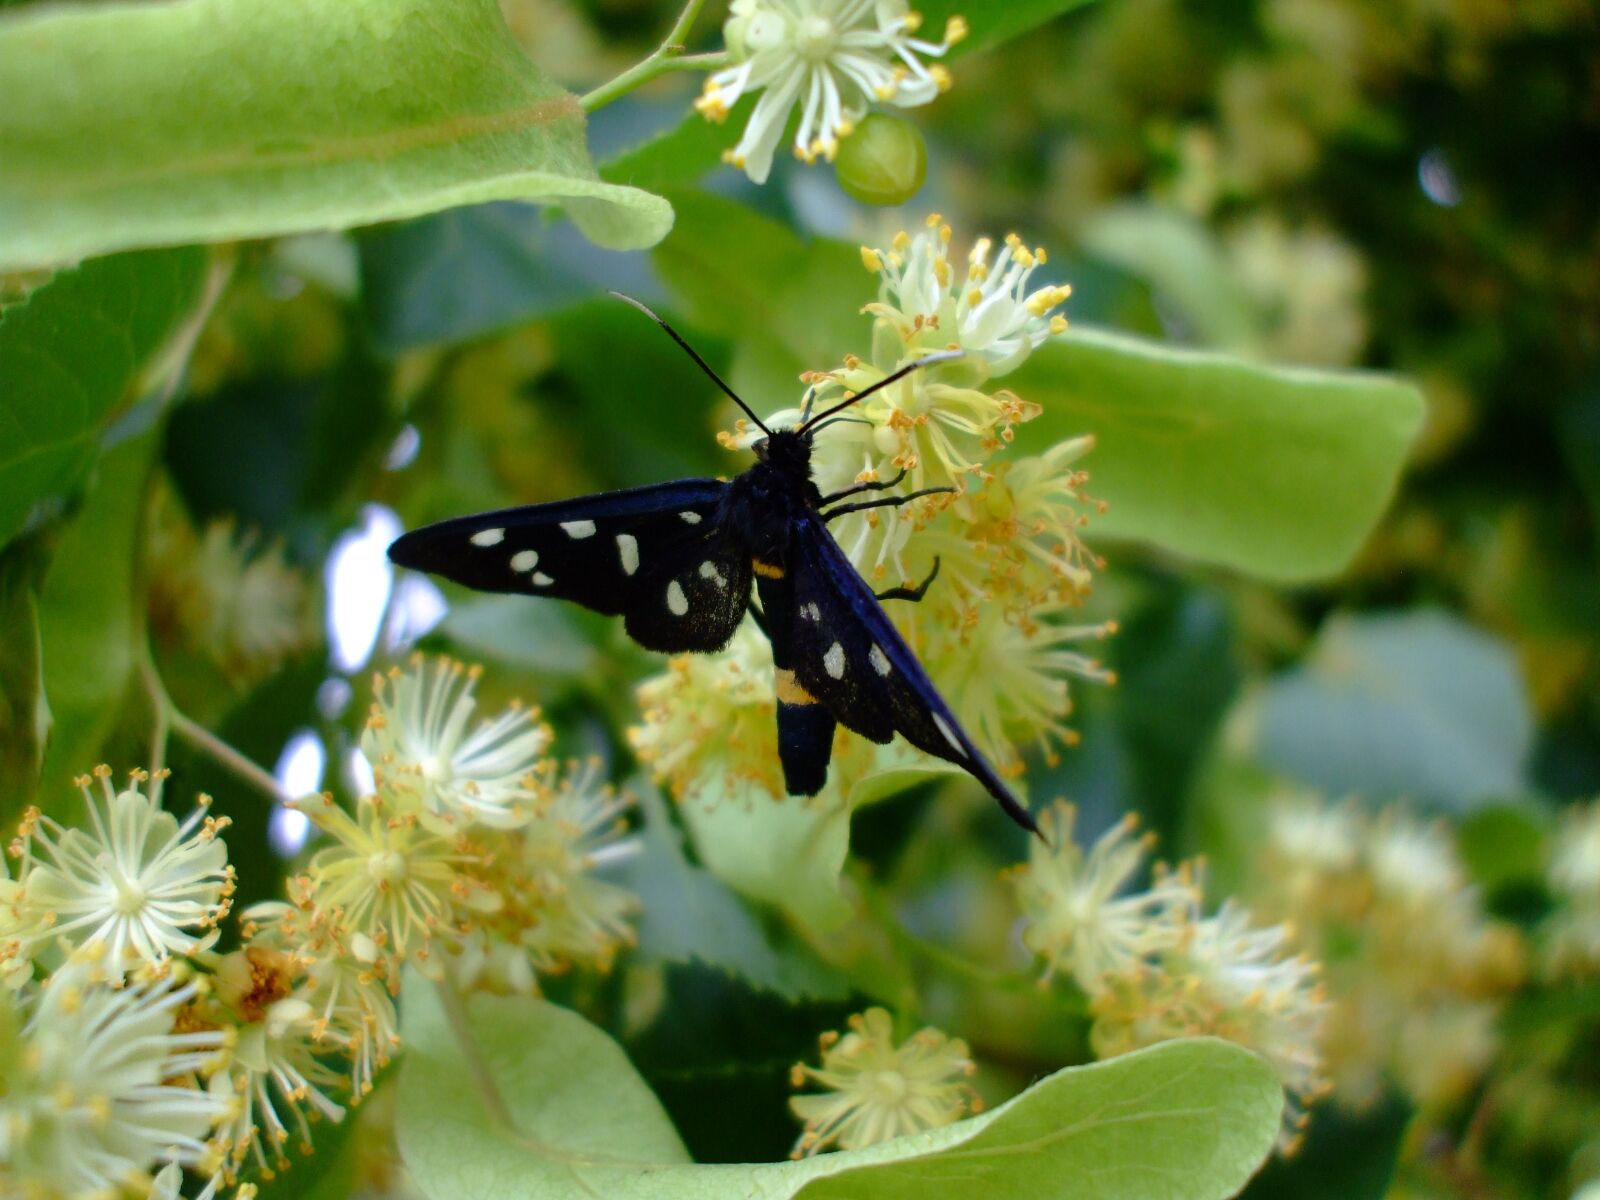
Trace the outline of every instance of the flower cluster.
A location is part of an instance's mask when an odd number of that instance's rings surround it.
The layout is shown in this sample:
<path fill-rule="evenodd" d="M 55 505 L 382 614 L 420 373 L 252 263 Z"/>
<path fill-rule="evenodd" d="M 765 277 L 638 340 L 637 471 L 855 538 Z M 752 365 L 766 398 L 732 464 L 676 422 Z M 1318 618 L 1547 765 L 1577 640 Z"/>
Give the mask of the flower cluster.
<path fill-rule="evenodd" d="M 317 637 L 317 626 L 305 575 L 287 562 L 281 543 L 264 544 L 254 532 L 240 533 L 231 519 L 216 519 L 197 533 L 171 501 L 158 505 L 151 535 L 150 607 L 152 628 L 164 644 L 197 654 L 241 690 L 267 677 L 283 663 L 308 649 Z"/>
<path fill-rule="evenodd" d="M 136 770 L 120 791 L 105 766 L 79 781 L 88 809 L 85 828 L 70 827 L 31 809 L 10 848 L 17 869 L 0 873 L 0 1139 L 0 1191 L 29 1197 L 122 1195 L 125 1189 L 176 1200 L 186 1178 L 198 1178 L 202 1200 L 250 1175 L 269 1179 L 286 1164 L 290 1142 L 309 1150 L 314 1122 L 340 1119 L 369 1093 L 399 1044 L 396 997 L 407 964 L 459 985 L 536 989 L 536 975 L 584 962 L 604 968 L 631 937 L 632 896 L 593 871 L 634 848 L 621 827 L 625 806 L 603 783 L 597 763 L 563 766 L 543 757 L 551 735 L 524 706 L 479 719 L 476 709 L 477 672 L 450 661 L 418 659 L 378 680 L 362 745 L 372 760 L 375 788 L 349 812 L 324 795 L 298 801 L 327 839 L 290 883 L 288 900 L 255 905 L 242 914 L 238 947 L 222 954 L 215 945 L 234 890 L 221 819 L 208 816 L 208 798 L 182 823 L 160 807 L 161 779 Z"/>
<path fill-rule="evenodd" d="M 1371 818 L 1353 804 L 1327 805 L 1306 797 L 1286 797 L 1275 804 L 1251 900 L 1263 910 L 1294 925 L 1308 949 L 1324 963 L 1332 997 L 1327 1036 L 1328 1069 L 1341 1103 L 1358 1106 L 1374 1102 L 1388 1081 L 1395 1081 L 1414 1102 L 1425 1107 L 1449 1103 L 1471 1087 L 1498 1050 L 1495 1022 L 1500 999 L 1520 980 L 1524 955 L 1518 936 L 1507 926 L 1487 920 L 1446 829 L 1392 810 Z"/>
<path fill-rule="evenodd" d="M 1074 809 L 1060 803 L 1040 821 L 1046 836 L 1032 845 L 1029 863 L 1010 872 L 1024 917 L 1023 941 L 1046 962 L 1045 981 L 1058 973 L 1070 973 L 1089 1000 L 1094 1020 L 1090 1039 L 1097 1056 L 1108 1057 L 1181 1036 L 1220 1036 L 1256 1051 L 1274 1067 L 1289 1099 L 1280 1146 L 1287 1153 L 1298 1143 L 1307 1106 L 1327 1091 L 1322 1046 L 1328 1007 L 1316 962 L 1290 952 L 1285 926 L 1259 927 L 1244 908 L 1227 900 L 1214 915 L 1204 916 L 1197 869 L 1157 870 L 1148 890 L 1132 887 L 1149 851 L 1149 840 L 1132 840 L 1132 820 L 1121 821 L 1101 836 L 1086 856 L 1073 840 Z"/>
<path fill-rule="evenodd" d="M 950 86 L 949 74 L 941 65 L 925 65 L 920 58 L 941 56 L 967 34 L 962 18 L 951 17 L 941 43 L 916 38 L 921 19 L 904 0 L 733 0 L 724 34 L 731 65 L 708 76 L 696 108 L 711 121 L 723 122 L 743 96 L 761 93 L 739 142 L 724 158 L 758 183 L 765 182 L 791 110 L 799 103 L 801 115 L 794 142 L 794 154 L 807 163 L 834 158 L 841 140 L 850 134 L 874 101 L 906 108 L 924 105 Z"/>
<path fill-rule="evenodd" d="M 136 770 L 119 791 L 105 766 L 77 781 L 86 805 L 88 829 L 70 828 L 30 808 L 9 850 L 18 870 L 0 876 L 0 1076 L 0 1193 L 33 1196 L 121 1194 L 123 1188 L 150 1184 L 152 1170 L 180 1174 L 187 1167 L 210 1177 L 205 1196 L 215 1195 L 225 1151 L 224 1128 L 236 1107 L 226 1088 L 218 1085 L 233 1047 L 233 1030 L 198 1016 L 209 1001 L 211 980 L 191 964 L 206 957 L 231 902 L 233 875 L 220 834 L 228 822 L 207 816 L 208 798 L 182 823 L 160 808 L 161 778 Z"/>
<path fill-rule="evenodd" d="M 920 1030 L 896 1045 L 891 1017 L 884 1009 L 875 1007 L 850 1018 L 847 1033 L 827 1032 L 820 1037 L 821 1065 L 796 1064 L 790 1073 L 793 1088 L 819 1084 L 823 1091 L 792 1097 L 789 1107 L 805 1126 L 792 1154 L 796 1159 L 835 1146 L 854 1149 L 948 1124 L 982 1108 L 982 1102 L 966 1081 L 976 1070 L 965 1043 L 930 1027 Z"/>
<path fill-rule="evenodd" d="M 921 604 L 888 606 L 904 635 L 980 748 L 1006 770 L 1020 769 L 1016 745 L 1037 742 L 1047 755 L 1071 741 L 1069 677 L 1106 681 L 1112 677 L 1083 647 L 1112 633 L 1112 623 L 1083 624 L 1072 616 L 1088 594 L 1098 561 L 1080 538 L 1095 503 L 1084 492 L 1088 477 L 1077 464 L 1093 445 L 1088 437 L 1070 438 L 1031 456 L 1010 457 L 1016 427 L 1039 416 L 1039 408 L 992 384 L 1066 326 L 1058 309 L 1069 289 L 1032 280 L 1048 256 L 1012 237 L 999 249 L 980 238 L 958 270 L 950 260 L 951 229 L 934 215 L 915 236 L 902 232 L 887 249 L 866 249 L 863 260 L 880 278 L 869 358 L 848 356 L 840 370 L 811 374 L 803 408 L 776 413 L 766 423 L 780 428 L 883 380 L 897 368 L 937 350 L 962 349 L 966 356 L 919 370 L 817 427 L 812 472 L 824 494 L 861 482 L 901 478 L 905 489 L 953 488 L 896 508 L 848 514 L 829 527 L 856 568 L 878 587 L 918 583 L 938 565 L 939 576 Z M 646 723 L 633 733 L 635 747 L 680 797 L 713 775 L 782 796 L 773 743 L 770 656 L 759 634 L 749 631 L 719 656 L 679 661 L 640 688 Z M 867 748 L 849 739 L 841 743 L 833 776 L 854 778 L 902 750 Z M 722 443 L 743 448 L 755 437 L 742 422 Z"/>
<path fill-rule="evenodd" d="M 1586 805 L 1573 805 L 1565 816 L 1547 872 L 1548 887 L 1560 905 L 1548 924 L 1546 952 L 1547 967 L 1552 975 L 1570 974 L 1589 978 L 1600 973 L 1600 800 Z"/>

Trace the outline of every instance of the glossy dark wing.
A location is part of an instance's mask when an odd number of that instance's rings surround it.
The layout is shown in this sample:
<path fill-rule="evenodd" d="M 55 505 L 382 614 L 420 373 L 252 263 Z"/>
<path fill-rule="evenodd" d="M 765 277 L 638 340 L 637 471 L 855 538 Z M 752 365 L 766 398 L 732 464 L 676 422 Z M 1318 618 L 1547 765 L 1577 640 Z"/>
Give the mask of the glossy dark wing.
<path fill-rule="evenodd" d="M 606 615 L 624 614 L 629 635 L 649 649 L 671 652 L 716 650 L 727 644 L 744 614 L 750 591 L 750 565 L 746 555 L 734 552 L 717 520 L 726 484 L 716 480 L 696 479 L 473 515 L 442 522 L 407 533 L 390 545 L 389 558 L 399 565 L 434 573 L 480 591 L 543 595 L 569 600 Z"/>
<path fill-rule="evenodd" d="M 795 523 L 790 564 L 795 590 L 793 642 L 794 672 L 805 690 L 829 708 L 841 724 L 881 744 L 898 732 L 919 749 L 965 769 L 991 793 L 1013 819 L 1031 832 L 1039 832 L 1033 820 L 964 731 L 863 578 L 859 575 L 818 518 L 808 516 Z"/>

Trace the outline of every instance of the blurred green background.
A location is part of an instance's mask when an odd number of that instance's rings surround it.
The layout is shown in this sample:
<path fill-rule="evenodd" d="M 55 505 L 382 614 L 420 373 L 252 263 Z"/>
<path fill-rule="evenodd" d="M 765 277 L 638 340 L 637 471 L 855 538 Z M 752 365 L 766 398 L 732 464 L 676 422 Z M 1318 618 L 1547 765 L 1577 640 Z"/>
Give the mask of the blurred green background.
<path fill-rule="evenodd" d="M 861 346 L 871 278 L 818 268 L 815 290 L 767 267 L 773 231 L 875 244 L 937 210 L 965 236 L 1013 230 L 1052 250 L 1051 277 L 1073 283 L 1070 320 L 1282 364 L 1396 371 L 1421 385 L 1429 413 L 1394 502 L 1356 559 L 1334 577 L 1283 587 L 1130 543 L 1088 538 L 1108 561 L 1086 615 L 1122 626 L 1105 652 L 1119 685 L 1075 688 L 1082 745 L 1028 773 L 1033 797 L 1070 796 L 1090 836 L 1131 809 L 1159 833 L 1165 855 L 1207 854 L 1219 894 L 1244 886 L 1257 851 L 1266 796 L 1283 780 L 1378 807 L 1397 800 L 1450 817 L 1491 912 L 1526 924 L 1546 909 L 1539 860 L 1556 805 L 1600 794 L 1600 17 L 1585 0 L 1103 0 L 957 65 L 955 89 L 912 117 L 929 142 L 928 184 L 904 211 L 867 210 L 843 195 L 829 170 L 781 160 L 766 188 L 715 165 L 715 131 L 693 132 L 653 157 L 622 152 L 683 121 L 693 82 L 670 78 L 594 116 L 590 143 L 606 177 L 666 191 L 679 210 L 676 230 L 653 252 L 602 252 L 543 210 L 497 203 L 347 234 L 239 246 L 231 282 L 198 340 L 183 399 L 158 446 L 129 418 L 76 519 L 54 536 L 41 611 L 79 655 L 81 711 L 112 711 L 129 678 L 98 666 L 129 583 L 102 568 L 130 538 L 147 456 L 166 465 L 155 630 L 162 671 L 180 706 L 296 787 L 358 788 L 350 761 L 371 661 L 415 640 L 488 665 L 485 707 L 516 692 L 538 696 L 566 753 L 603 753 L 621 780 L 635 771 L 622 731 L 638 718 L 631 684 L 661 668 L 610 623 L 562 607 L 477 598 L 390 576 L 381 549 L 401 529 L 454 514 L 740 467 L 714 440 L 731 414 L 691 364 L 606 288 L 657 303 L 762 412 L 793 403 L 797 366 L 824 367 Z M 627 967 L 609 981 L 572 980 L 567 1000 L 611 1016 L 698 1159 L 782 1157 L 794 1137 L 783 1070 L 860 1000 L 797 948 L 802 982 L 762 991 L 702 964 Z M 1566 1126 L 1508 1121 L 1468 1158 L 1457 1153 L 1492 1084 L 1417 1134 L 1398 1099 L 1357 1114 L 1320 1112 L 1304 1155 L 1258 1179 L 1250 1196 L 1564 1195 L 1600 1162 L 1574 1158 Z M 989 922 L 976 879 L 1024 852 L 1019 833 L 968 795 L 956 817 L 924 789 L 858 815 L 853 848 L 875 874 L 898 881 L 920 932 L 955 942 Z M 650 51 L 671 7 L 651 0 L 502 0 L 513 30 L 557 81 L 581 91 Z M 1600 1027 L 1593 990 L 1559 1000 L 1586 1017 L 1558 1047 L 1539 1040 L 1560 1022 L 1514 1010 L 1505 1035 L 1527 1064 L 1547 1051 L 1551 1071 L 1492 1102 L 1583 1119 L 1600 1112 Z M 245 902 L 274 895 L 305 834 L 283 813 L 271 818 L 211 763 L 174 747 L 180 786 L 217 793 Z M 947 996 L 950 1023 L 1012 1084 L 1082 1052 L 1082 1027 Z M 276 621 L 271 631 L 196 622 L 184 600 L 247 578 Z M 82 736 L 111 762 L 138 762 L 148 720 L 136 703 Z M 205 558 L 204 529 L 224 519 L 244 552 Z M 7 551 L 8 581 L 39 569 L 24 544 Z"/>

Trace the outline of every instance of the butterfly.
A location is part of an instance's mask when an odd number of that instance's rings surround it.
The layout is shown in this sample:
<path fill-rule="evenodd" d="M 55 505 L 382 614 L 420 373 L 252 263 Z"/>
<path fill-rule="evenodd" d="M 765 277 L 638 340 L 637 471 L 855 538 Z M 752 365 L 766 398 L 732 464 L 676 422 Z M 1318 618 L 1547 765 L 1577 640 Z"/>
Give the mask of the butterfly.
<path fill-rule="evenodd" d="M 389 558 L 398 565 L 433 573 L 479 591 L 557 597 L 624 620 L 628 636 L 647 649 L 670 653 L 718 651 L 726 646 L 749 610 L 771 642 L 775 673 L 777 745 L 789 793 L 814 796 L 825 784 L 837 724 L 882 745 L 898 734 L 917 748 L 968 771 L 1024 829 L 1038 833 L 1036 824 L 961 726 L 882 607 L 884 600 L 920 601 L 938 573 L 938 561 L 921 584 L 875 593 L 828 532 L 828 523 L 850 512 L 898 506 L 949 487 L 856 499 L 895 488 L 906 472 L 884 482 L 866 481 L 825 496 L 810 476 L 814 434 L 840 412 L 923 367 L 960 357 L 959 350 L 932 354 L 903 366 L 868 388 L 812 415 L 809 395 L 797 426 L 771 430 L 670 325 L 637 300 L 613 292 L 654 320 L 765 435 L 751 446 L 757 460 L 733 480 L 690 479 L 460 517 L 407 532 L 389 546 Z"/>

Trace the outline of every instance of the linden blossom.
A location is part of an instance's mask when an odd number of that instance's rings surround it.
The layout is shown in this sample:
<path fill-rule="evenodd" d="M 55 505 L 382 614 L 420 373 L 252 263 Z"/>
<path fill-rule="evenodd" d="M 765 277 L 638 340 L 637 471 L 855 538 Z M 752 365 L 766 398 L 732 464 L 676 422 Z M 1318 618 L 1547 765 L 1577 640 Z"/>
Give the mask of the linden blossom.
<path fill-rule="evenodd" d="M 950 86 L 950 74 L 940 65 L 925 65 L 917 56 L 938 57 L 967 35 L 967 25 L 961 17 L 949 18 L 942 43 L 914 38 L 922 19 L 902 0 L 815 0 L 801 5 L 792 0 L 734 0 L 723 33 L 734 64 L 709 76 L 695 108 L 709 119 L 721 122 L 744 95 L 763 91 L 739 143 L 724 158 L 759 184 L 765 181 L 790 111 L 798 101 L 803 108 L 794 144 L 796 156 L 807 162 L 834 158 L 841 139 L 849 135 L 875 100 L 903 107 L 921 106 Z"/>

